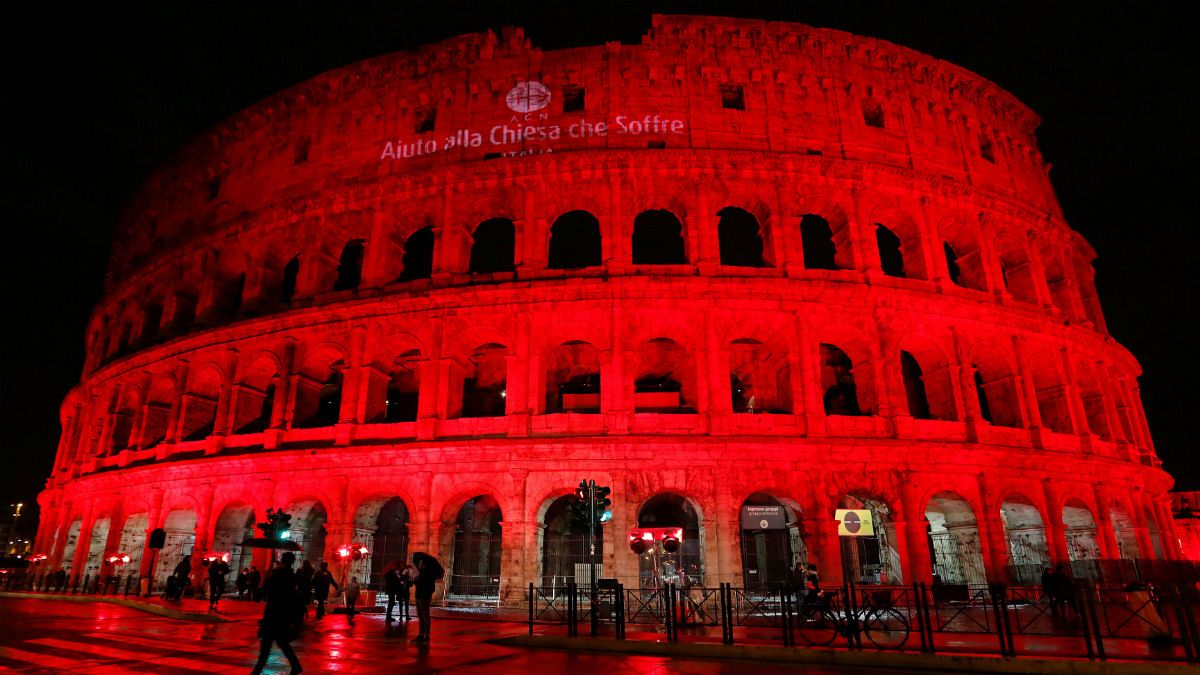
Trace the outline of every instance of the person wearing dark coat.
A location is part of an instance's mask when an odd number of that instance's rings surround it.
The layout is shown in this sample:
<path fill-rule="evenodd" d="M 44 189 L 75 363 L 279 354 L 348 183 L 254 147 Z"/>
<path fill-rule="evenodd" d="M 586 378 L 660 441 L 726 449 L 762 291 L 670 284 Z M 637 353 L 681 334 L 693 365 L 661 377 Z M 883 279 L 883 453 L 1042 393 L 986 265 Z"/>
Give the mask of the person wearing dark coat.
<path fill-rule="evenodd" d="M 218 606 L 219 599 L 225 588 L 226 580 L 230 570 L 228 564 L 221 560 L 217 559 L 210 563 L 208 570 L 210 604 L 209 611 L 216 611 Z"/>
<path fill-rule="evenodd" d="M 168 585 L 167 596 L 172 599 L 181 600 L 183 596 L 185 588 L 188 584 L 191 571 L 191 554 L 184 556 L 180 562 L 176 565 L 170 578 L 168 578 Z"/>
<path fill-rule="evenodd" d="M 444 570 L 437 560 L 426 553 L 413 553 L 413 564 L 418 572 L 414 584 L 419 624 L 418 636 L 413 641 L 428 642 L 430 638 L 431 620 L 431 604 L 436 582 L 444 576 Z"/>
<path fill-rule="evenodd" d="M 235 587 L 237 591 L 237 595 L 238 599 L 243 599 L 247 593 L 249 570 L 245 568 L 242 568 L 239 573 L 235 581 Z"/>
<path fill-rule="evenodd" d="M 389 623 L 393 621 L 392 614 L 393 610 L 398 603 L 400 607 L 400 615 L 403 620 L 408 620 L 409 608 L 409 581 L 394 564 L 383 574 L 384 590 L 388 597 L 385 621 Z"/>
<path fill-rule="evenodd" d="M 301 616 L 297 586 L 298 581 L 296 573 L 291 569 L 295 559 L 294 553 L 287 552 L 282 555 L 278 564 L 271 572 L 263 584 L 262 593 L 266 603 L 259 630 L 260 650 L 252 675 L 260 675 L 265 667 L 273 644 L 277 644 L 291 666 L 291 675 L 297 675 L 302 672 L 302 667 L 290 643 L 298 626 Z"/>
<path fill-rule="evenodd" d="M 297 574 L 297 588 L 303 609 L 303 615 L 307 618 L 308 607 L 311 602 L 313 595 L 312 581 L 315 574 L 315 570 L 310 560 L 305 560 Z"/>
<path fill-rule="evenodd" d="M 329 596 L 330 587 L 340 589 L 332 574 L 328 568 L 328 563 L 322 562 L 319 570 L 312 576 L 311 586 L 317 602 L 316 619 L 321 619 L 325 613 L 325 604 Z"/>

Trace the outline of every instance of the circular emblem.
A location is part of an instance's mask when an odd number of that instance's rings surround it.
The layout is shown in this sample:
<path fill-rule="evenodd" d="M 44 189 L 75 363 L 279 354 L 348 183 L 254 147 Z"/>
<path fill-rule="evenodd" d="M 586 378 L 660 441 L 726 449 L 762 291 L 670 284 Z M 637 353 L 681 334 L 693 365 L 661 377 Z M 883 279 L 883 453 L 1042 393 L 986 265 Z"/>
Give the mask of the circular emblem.
<path fill-rule="evenodd" d="M 540 110 L 547 107 L 551 100 L 551 92 L 545 85 L 536 81 L 521 81 L 509 90 L 506 96 L 506 104 L 513 112 L 525 113 Z"/>
<path fill-rule="evenodd" d="M 843 521 L 843 524 L 847 532 L 854 534 L 860 531 L 862 524 L 858 515 L 852 512 L 846 514 Z"/>
<path fill-rule="evenodd" d="M 764 519 L 760 520 L 760 528 L 764 529 L 768 529 L 769 524 L 768 520 Z"/>

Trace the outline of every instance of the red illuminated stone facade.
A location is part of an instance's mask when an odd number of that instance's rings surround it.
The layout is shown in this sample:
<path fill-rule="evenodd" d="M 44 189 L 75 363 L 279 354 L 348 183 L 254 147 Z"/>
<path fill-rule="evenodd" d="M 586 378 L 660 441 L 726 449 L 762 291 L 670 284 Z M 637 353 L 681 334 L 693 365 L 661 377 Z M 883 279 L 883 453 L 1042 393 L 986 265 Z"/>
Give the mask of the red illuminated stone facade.
<path fill-rule="evenodd" d="M 555 585 L 572 576 L 579 535 L 562 500 L 585 477 L 613 487 L 614 520 L 604 527 L 603 574 L 637 584 L 639 560 L 624 543 L 631 527 L 685 527 L 685 567 L 704 584 L 772 582 L 797 562 L 817 562 L 825 580 L 979 582 L 1032 574 L 1048 561 L 1179 557 L 1166 494 L 1172 482 L 1156 458 L 1138 389 L 1139 364 L 1107 332 L 1093 281 L 1093 249 L 1063 219 L 1034 137 L 1038 117 L 1000 87 L 958 67 L 883 41 L 803 25 L 714 18 L 657 17 L 643 42 L 542 52 L 517 31 L 468 35 L 331 71 L 255 105 L 200 138 L 150 178 L 121 220 L 103 299 L 90 320 L 84 376 L 61 405 L 62 438 L 47 488 L 35 550 L 76 574 L 95 574 L 105 554 L 128 552 L 132 568 L 150 574 L 148 532 L 164 527 L 168 546 L 157 558 L 159 580 L 185 551 L 232 551 L 269 507 L 287 508 L 305 557 L 330 559 L 337 545 L 362 541 L 376 554 L 360 571 L 384 557 L 425 549 L 448 563 L 447 597 L 520 599 L 528 583 Z M 860 544 L 840 543 L 833 514 L 838 507 L 871 509 L 880 534 Z M 739 515 L 745 503 L 784 507 L 783 530 L 743 530 Z"/>

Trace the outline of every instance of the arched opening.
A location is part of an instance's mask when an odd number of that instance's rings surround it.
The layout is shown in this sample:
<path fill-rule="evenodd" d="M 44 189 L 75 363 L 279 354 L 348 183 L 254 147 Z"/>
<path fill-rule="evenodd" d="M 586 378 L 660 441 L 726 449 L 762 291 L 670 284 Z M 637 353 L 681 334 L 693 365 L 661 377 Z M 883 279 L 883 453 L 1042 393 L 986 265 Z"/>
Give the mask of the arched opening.
<path fill-rule="evenodd" d="M 901 278 L 906 277 L 904 265 L 905 261 L 900 238 L 888 228 L 880 224 L 876 224 L 876 239 L 882 272 L 886 275 Z"/>
<path fill-rule="evenodd" d="M 1069 560 L 1071 561 L 1073 574 L 1077 577 L 1084 578 L 1094 577 L 1093 562 L 1101 558 L 1100 549 L 1097 539 L 1097 527 L 1090 509 L 1080 501 L 1072 499 L 1065 504 L 1062 513 L 1064 532 Z"/>
<path fill-rule="evenodd" d="M 1077 387 L 1083 403 L 1087 427 L 1090 432 L 1104 440 L 1109 441 L 1113 440 L 1105 403 L 1105 395 L 1100 385 L 1100 381 L 1095 369 L 1088 363 L 1077 361 L 1075 367 Z"/>
<path fill-rule="evenodd" d="M 694 361 L 686 349 L 672 339 L 660 337 L 649 340 L 642 344 L 640 351 L 640 366 L 634 384 L 635 412 L 682 413 L 694 413 L 696 372 Z"/>
<path fill-rule="evenodd" d="M 981 549 L 979 529 L 972 507 L 963 497 L 952 492 L 943 492 L 932 497 L 926 508 L 927 538 L 934 576 L 933 583 L 975 586 L 986 585 L 987 579 Z"/>
<path fill-rule="evenodd" d="M 360 579 L 367 583 L 369 588 L 379 591 L 384 591 L 383 575 L 389 567 L 403 569 L 408 562 L 409 526 L 410 514 L 404 501 L 398 497 L 372 499 L 359 508 L 355 521 L 355 542 L 365 544 L 371 555 L 360 564 L 366 567 L 360 570 Z"/>
<path fill-rule="evenodd" d="M 74 558 L 78 548 L 78 542 L 82 524 L 82 521 L 77 519 L 71 523 L 67 531 L 67 535 L 64 544 L 63 553 L 61 561 L 62 568 L 68 570 L 68 572 L 72 569 Z"/>
<path fill-rule="evenodd" d="M 365 239 L 355 239 L 345 245 L 340 255 L 336 279 L 333 287 L 333 291 L 339 291 L 356 289 L 360 286 L 362 278 L 362 270 L 365 252 Z"/>
<path fill-rule="evenodd" d="M 547 356 L 546 413 L 570 412 L 581 413 L 600 413 L 600 352 L 594 345 L 581 341 L 570 341 L 553 348 Z"/>
<path fill-rule="evenodd" d="M 789 362 L 785 353 L 771 349 L 761 342 L 751 339 L 735 339 L 729 346 L 731 395 L 733 413 L 763 413 L 790 414 L 793 409 Z"/>
<path fill-rule="evenodd" d="M 890 508 L 883 499 L 861 492 L 853 492 L 842 496 L 836 508 L 845 509 L 867 510 L 871 512 L 873 531 L 872 535 L 839 537 L 843 574 L 845 581 L 861 584 L 886 584 L 899 585 L 904 583 L 898 547 L 898 538 L 892 521 Z"/>
<path fill-rule="evenodd" d="M 297 555 L 297 561 L 309 561 L 316 568 L 324 558 L 327 531 L 326 526 L 328 518 L 326 508 L 318 501 L 309 499 L 293 503 L 284 510 L 291 515 L 289 531 L 291 540 L 301 546 L 301 550 Z"/>
<path fill-rule="evenodd" d="M 85 564 L 84 573 L 94 577 L 100 572 L 105 552 L 105 548 L 111 525 L 111 519 L 106 517 L 95 520 L 92 527 L 87 557 Z"/>
<path fill-rule="evenodd" d="M 873 414 L 872 406 L 863 404 L 874 400 L 868 398 L 870 392 L 867 388 L 861 387 L 856 375 L 853 361 L 842 349 L 834 345 L 822 343 L 820 347 L 821 383 L 825 415 L 843 415 L 852 416 Z"/>
<path fill-rule="evenodd" d="M 1134 560 L 1142 557 L 1136 534 L 1134 521 L 1128 510 L 1119 504 L 1114 504 L 1109 511 L 1109 517 L 1117 546 L 1117 558 L 1124 560 Z"/>
<path fill-rule="evenodd" d="M 115 454 L 130 447 L 138 410 L 141 407 L 137 391 L 131 387 L 127 387 L 122 394 L 119 405 L 113 413 L 112 428 L 108 454 Z"/>
<path fill-rule="evenodd" d="M 511 220 L 504 218 L 492 218 L 479 224 L 473 234 L 473 241 L 470 252 L 469 272 L 479 274 L 515 271 L 514 255 L 515 251 L 515 226 Z"/>
<path fill-rule="evenodd" d="M 183 395 L 180 429 L 180 439 L 184 441 L 194 441 L 206 439 L 213 432 L 221 389 L 221 374 L 213 367 L 204 367 L 191 377 L 188 382 L 188 392 Z"/>
<path fill-rule="evenodd" d="M 300 256 L 297 254 L 288 261 L 283 268 L 281 282 L 279 290 L 279 300 L 285 303 L 290 302 L 295 295 L 300 265 Z"/>
<path fill-rule="evenodd" d="M 184 557 L 192 554 L 196 536 L 197 516 L 193 510 L 178 509 L 168 512 L 163 525 L 166 535 L 163 549 L 158 554 L 155 562 L 154 583 L 155 590 L 166 589 L 167 578 L 171 576 Z"/>
<path fill-rule="evenodd" d="M 213 286 L 207 314 L 212 320 L 227 319 L 235 316 L 242 306 L 246 277 L 246 257 L 239 250 L 221 252 L 211 280 Z"/>
<path fill-rule="evenodd" d="M 245 373 L 236 390 L 234 417 L 234 433 L 238 434 L 259 433 L 270 427 L 273 413 L 278 376 L 276 364 L 271 358 L 259 358 L 252 363 Z"/>
<path fill-rule="evenodd" d="M 502 513 L 497 501 L 489 495 L 481 495 L 468 500 L 458 513 L 455 522 L 452 569 L 452 574 L 449 585 L 449 593 L 481 600 L 498 598 L 501 572 Z"/>
<path fill-rule="evenodd" d="M 808 554 L 803 538 L 803 534 L 795 512 L 781 501 L 766 493 L 758 492 L 750 495 L 742 504 L 740 515 L 741 543 L 741 557 L 745 589 L 773 590 L 778 588 L 779 584 L 789 582 L 791 571 L 808 562 Z"/>
<path fill-rule="evenodd" d="M 218 517 L 212 540 L 212 551 L 218 553 L 230 553 L 229 567 L 231 572 L 227 577 L 227 584 L 233 583 L 241 569 L 252 566 L 253 549 L 242 546 L 242 542 L 255 536 L 255 520 L 252 507 L 244 504 L 226 506 Z"/>
<path fill-rule="evenodd" d="M 975 394 L 978 399 L 983 420 L 995 426 L 1019 428 L 1024 426 L 1024 417 L 1021 410 L 1019 395 L 1011 362 L 996 350 L 989 348 L 976 349 L 975 358 L 972 365 L 974 369 Z"/>
<path fill-rule="evenodd" d="M 828 221 L 818 215 L 806 214 L 801 217 L 800 225 L 804 265 L 806 269 L 813 269 L 836 270 L 841 268 L 838 263 L 838 248 L 834 240 L 834 233 Z"/>
<path fill-rule="evenodd" d="M 975 231 L 965 222 L 954 220 L 941 223 L 940 231 L 946 238 L 942 243 L 950 281 L 961 287 L 981 291 L 987 291 L 987 280 L 985 272 L 983 255 Z"/>
<path fill-rule="evenodd" d="M 143 414 L 141 437 L 141 445 L 143 449 L 156 446 L 166 438 L 170 420 L 170 413 L 176 397 L 175 381 L 168 376 L 159 376 L 152 381 Z"/>
<path fill-rule="evenodd" d="M 1038 304 L 1037 292 L 1027 245 L 1017 236 L 1003 233 L 996 240 L 995 245 L 1000 264 L 1002 278 L 1007 292 L 1016 300 L 1032 304 Z"/>
<path fill-rule="evenodd" d="M 581 210 L 573 210 L 558 217 L 550 228 L 548 263 L 549 269 L 576 269 L 602 265 L 602 244 L 600 223 L 591 213 Z"/>
<path fill-rule="evenodd" d="M 764 247 L 760 224 L 753 214 L 743 209 L 736 207 L 725 207 L 718 212 L 718 232 L 720 264 L 728 266 L 757 267 L 768 267 L 763 255 Z"/>
<path fill-rule="evenodd" d="M 137 575 L 140 569 L 141 560 L 146 541 L 146 536 L 148 528 L 148 514 L 141 513 L 127 516 L 119 539 L 118 552 L 129 556 L 129 562 L 124 564 L 121 571 L 124 575 Z"/>
<path fill-rule="evenodd" d="M 506 348 L 502 345 L 491 343 L 476 348 L 469 358 L 463 381 L 461 416 L 465 418 L 502 416 L 506 414 L 506 391 L 507 361 Z"/>
<path fill-rule="evenodd" d="M 383 421 L 387 423 L 408 422 L 416 421 L 418 415 L 422 357 L 418 350 L 410 350 L 400 355 L 393 363 L 387 381 Z"/>
<path fill-rule="evenodd" d="M 562 588 L 572 581 L 581 585 L 589 583 L 590 561 L 594 559 L 597 565 L 597 578 L 603 578 L 603 530 L 598 523 L 594 529 L 595 557 L 590 557 L 593 539 L 589 534 L 588 522 L 577 513 L 572 507 L 577 498 L 572 495 L 564 495 L 554 500 L 549 506 L 542 521 L 542 585 L 547 588 L 556 589 Z"/>
<path fill-rule="evenodd" d="M 1062 316 L 1073 321 L 1081 321 L 1085 318 L 1078 313 L 1074 295 L 1075 289 L 1068 275 L 1067 268 L 1064 264 L 1057 249 L 1052 247 L 1042 249 L 1042 260 L 1047 284 L 1053 305 L 1061 311 Z"/>
<path fill-rule="evenodd" d="M 1056 354 L 1049 348 L 1031 350 L 1028 365 L 1037 398 L 1037 405 L 1043 426 L 1057 433 L 1073 433 L 1073 427 L 1069 400 L 1059 361 Z"/>
<path fill-rule="evenodd" d="M 342 395 L 344 363 L 337 352 L 332 350 L 320 350 L 307 359 L 305 366 L 295 380 L 296 385 L 295 407 L 292 426 L 298 428 L 316 428 L 336 425 L 339 421 Z"/>
<path fill-rule="evenodd" d="M 1000 508 L 1000 518 L 1006 534 L 1011 574 L 1014 582 L 1020 584 L 1040 584 L 1042 570 L 1050 559 L 1045 528 L 1041 514 L 1031 500 L 1018 494 L 1005 499 Z"/>
<path fill-rule="evenodd" d="M 943 350 L 931 341 L 913 340 L 905 343 L 907 348 L 901 351 L 901 371 L 904 382 L 909 413 L 913 418 L 951 421 L 958 419 L 957 405 L 950 367 Z"/>
<path fill-rule="evenodd" d="M 426 226 L 412 233 L 406 240 L 403 247 L 402 266 L 402 271 L 397 280 L 402 282 L 432 277 L 435 238 L 432 226 Z"/>
<path fill-rule="evenodd" d="M 644 502 L 638 509 L 637 524 L 639 528 L 681 528 L 683 536 L 678 551 L 671 553 L 651 549 L 639 557 L 639 579 L 642 588 L 660 588 L 667 583 L 679 585 L 702 585 L 704 581 L 704 547 L 702 523 L 697 509 L 690 499 L 676 493 L 666 492 L 654 496 Z"/>
<path fill-rule="evenodd" d="M 953 284 L 962 286 L 962 272 L 959 265 L 959 256 L 955 250 L 947 240 L 943 244 L 943 250 L 949 278 Z"/>
<path fill-rule="evenodd" d="M 635 218 L 632 239 L 632 264 L 659 265 L 687 264 L 688 260 L 683 234 L 683 226 L 673 212 L 662 209 L 643 211 Z"/>

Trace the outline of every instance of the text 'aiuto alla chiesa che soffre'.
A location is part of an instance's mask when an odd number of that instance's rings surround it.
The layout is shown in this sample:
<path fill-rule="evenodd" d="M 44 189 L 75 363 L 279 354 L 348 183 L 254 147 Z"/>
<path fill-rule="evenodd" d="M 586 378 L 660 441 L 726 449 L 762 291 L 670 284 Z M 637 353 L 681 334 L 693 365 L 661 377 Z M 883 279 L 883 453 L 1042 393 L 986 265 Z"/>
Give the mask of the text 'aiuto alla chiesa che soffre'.
<path fill-rule="evenodd" d="M 1033 135 L 1039 118 L 1013 96 L 970 71 L 880 40 L 800 24 L 658 15 L 642 42 L 542 51 L 516 30 L 466 35 L 327 72 L 244 110 L 195 141 L 149 178 L 118 225 L 104 296 L 89 322 L 83 378 L 61 404 L 62 434 L 35 545 L 51 569 L 107 575 L 106 555 L 130 555 L 120 574 L 154 575 L 160 586 L 185 553 L 230 552 L 234 568 L 266 563 L 268 552 L 240 546 L 269 507 L 286 509 L 304 559 L 332 559 L 337 546 L 361 542 L 371 553 L 354 568 L 377 583 L 380 563 L 423 549 L 447 562 L 446 599 L 522 603 L 526 587 L 586 581 L 587 529 L 572 517 L 572 492 L 582 478 L 613 488 L 613 520 L 604 525 L 599 573 L 633 586 L 686 572 L 696 584 L 775 585 L 798 563 L 817 562 L 824 583 L 978 583 L 1036 577 L 1046 562 L 1180 558 L 1166 497 L 1173 480 L 1159 466 L 1141 402 L 1136 358 L 1108 335 L 1093 279 L 1094 249 L 1065 223 Z M 683 529 L 683 547 L 667 560 L 632 553 L 626 535 L 635 527 Z M 873 536 L 838 537 L 838 508 L 869 511 Z M 165 547 L 151 557 L 148 534 L 165 528 Z"/>

